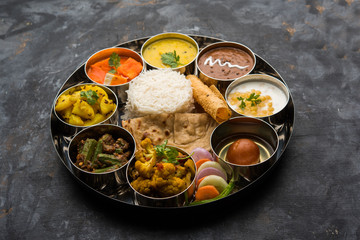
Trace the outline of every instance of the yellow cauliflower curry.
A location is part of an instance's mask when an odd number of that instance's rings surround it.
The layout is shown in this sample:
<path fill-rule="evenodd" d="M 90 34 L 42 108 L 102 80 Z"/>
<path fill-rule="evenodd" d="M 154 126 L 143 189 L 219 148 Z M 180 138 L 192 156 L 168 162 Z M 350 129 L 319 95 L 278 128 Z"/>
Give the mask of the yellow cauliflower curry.
<path fill-rule="evenodd" d="M 182 192 L 190 186 L 195 176 L 195 165 L 192 159 L 188 156 L 183 155 L 174 148 L 166 145 L 167 141 L 163 144 L 154 146 L 149 138 L 145 138 L 140 144 L 142 149 L 137 151 L 135 155 L 135 164 L 130 168 L 129 173 L 132 180 L 131 185 L 135 190 L 144 195 L 156 198 L 161 198 L 173 196 Z"/>
<path fill-rule="evenodd" d="M 94 85 L 83 85 L 72 88 L 60 95 L 56 102 L 55 106 L 55 110 L 61 117 L 64 121 L 70 124 L 78 126 L 88 126 L 96 124 L 101 122 L 107 119 L 116 109 L 116 105 L 108 96 L 104 89 L 98 86 Z"/>

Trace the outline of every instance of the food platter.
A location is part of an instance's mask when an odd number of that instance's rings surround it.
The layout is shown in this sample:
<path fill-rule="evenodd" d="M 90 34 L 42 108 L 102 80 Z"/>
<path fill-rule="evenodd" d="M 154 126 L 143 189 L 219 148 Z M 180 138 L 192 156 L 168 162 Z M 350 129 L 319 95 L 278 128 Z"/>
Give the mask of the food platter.
<path fill-rule="evenodd" d="M 75 172 L 68 154 L 70 142 L 74 136 L 74 132 L 70 134 L 64 129 L 63 125 L 56 115 L 53 103 L 50 116 L 51 122 L 51 133 L 53 144 L 60 160 L 72 175 L 84 186 L 89 190 L 97 195 L 109 200 L 115 204 L 136 206 L 137 207 L 147 207 L 136 202 L 134 193 L 129 184 L 124 183 L 114 188 L 106 188 L 102 190 L 96 189 L 89 185 L 79 178 Z M 238 196 L 247 189 L 265 177 L 279 160 L 286 148 L 290 140 L 293 131 L 294 119 L 294 105 L 292 96 L 289 90 L 289 98 L 285 107 L 282 112 L 282 117 L 280 122 L 269 122 L 277 132 L 278 138 L 278 150 L 275 155 L 274 159 L 264 172 L 259 176 L 254 179 L 239 178 L 232 193 L 226 197 L 215 201 L 221 204 L 224 199 Z M 58 96 L 65 90 L 73 86 L 80 84 L 91 83 L 85 71 L 85 63 L 83 63 L 70 75 L 59 90 L 54 101 L 55 102 Z M 279 80 L 287 87 L 286 83 L 280 75 L 272 66 L 255 53 L 256 63 L 250 74 L 265 74 L 273 77 Z M 118 104 L 117 113 L 115 119 L 112 123 L 121 126 L 121 117 L 124 113 L 127 97 L 127 93 L 121 89 L 115 92 L 118 98 Z M 120 44 L 114 47 L 128 48 L 140 54 L 143 44 L 151 37 L 146 37 L 130 41 Z M 211 37 L 196 35 L 188 35 L 197 41 L 200 50 L 212 44 L 225 41 L 221 39 Z M 196 206 L 182 206 L 174 208 L 187 208 Z M 155 207 L 165 209 L 174 207 Z"/>

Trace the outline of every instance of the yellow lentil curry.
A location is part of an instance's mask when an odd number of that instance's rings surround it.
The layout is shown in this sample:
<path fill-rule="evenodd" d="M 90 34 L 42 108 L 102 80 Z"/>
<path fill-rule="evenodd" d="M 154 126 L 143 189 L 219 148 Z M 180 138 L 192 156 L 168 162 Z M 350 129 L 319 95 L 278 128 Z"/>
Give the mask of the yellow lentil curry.
<path fill-rule="evenodd" d="M 144 59 L 151 65 L 158 68 L 175 68 L 183 66 L 188 64 L 194 60 L 197 55 L 198 51 L 196 46 L 188 41 L 177 38 L 166 38 L 164 39 L 158 40 L 150 44 L 143 50 L 142 54 Z M 169 58 L 174 60 L 172 61 L 169 62 Z"/>

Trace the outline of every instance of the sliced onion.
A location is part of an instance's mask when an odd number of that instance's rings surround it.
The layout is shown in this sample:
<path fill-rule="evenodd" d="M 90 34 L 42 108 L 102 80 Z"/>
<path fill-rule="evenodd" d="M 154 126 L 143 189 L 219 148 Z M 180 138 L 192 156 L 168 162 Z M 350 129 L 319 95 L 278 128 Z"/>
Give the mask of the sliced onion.
<path fill-rule="evenodd" d="M 199 184 L 198 187 L 199 188 L 203 186 L 209 185 L 213 185 L 219 192 L 220 193 L 224 191 L 228 184 L 222 177 L 215 175 L 209 175 L 205 177 L 204 178 Z"/>
<path fill-rule="evenodd" d="M 226 182 L 227 180 L 227 176 L 223 172 L 218 169 L 212 167 L 209 167 L 205 168 L 198 172 L 198 174 L 196 176 L 196 182 L 203 177 L 211 175 L 214 175 L 222 177 Z"/>
<path fill-rule="evenodd" d="M 204 169 L 210 167 L 216 168 L 217 169 L 223 172 L 225 176 L 226 174 L 226 172 L 218 162 L 212 161 L 208 161 L 204 163 L 198 168 L 200 169 L 197 169 L 199 173 L 202 169 Z"/>
<path fill-rule="evenodd" d="M 199 147 L 198 147 L 194 149 L 193 149 L 192 153 L 192 157 L 194 160 L 196 162 L 201 159 L 208 159 L 212 161 L 214 161 L 214 159 L 212 155 L 211 156 L 210 152 L 203 148 Z"/>

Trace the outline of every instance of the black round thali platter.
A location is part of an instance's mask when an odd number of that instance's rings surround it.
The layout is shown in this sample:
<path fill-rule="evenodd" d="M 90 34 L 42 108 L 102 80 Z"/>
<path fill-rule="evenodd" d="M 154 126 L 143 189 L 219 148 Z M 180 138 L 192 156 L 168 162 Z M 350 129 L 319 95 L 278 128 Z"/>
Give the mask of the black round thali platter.
<path fill-rule="evenodd" d="M 128 184 L 124 185 L 112 190 L 100 191 L 94 189 L 79 179 L 75 174 L 71 165 L 71 161 L 68 156 L 68 149 L 72 136 L 66 136 L 54 112 L 54 102 L 52 105 L 50 116 L 51 123 L 50 124 L 52 141 L 56 151 L 61 161 L 73 177 L 84 187 L 99 198 L 114 205 L 127 206 L 133 206 L 138 209 L 150 209 L 155 208 L 145 206 L 137 205 L 134 200 L 134 194 Z M 295 116 L 293 98 L 289 89 L 289 100 L 284 110 L 286 117 L 286 121 L 278 128 L 276 128 L 279 138 L 279 150 L 276 157 L 276 161 L 272 164 L 266 172 L 256 179 L 250 182 L 245 180 L 237 182 L 236 190 L 231 195 L 219 200 L 205 204 L 192 206 L 175 207 L 155 207 L 157 209 L 191 209 L 224 204 L 228 201 L 232 201 L 242 196 L 247 196 L 258 183 L 267 178 L 271 171 L 283 154 L 290 140 L 293 130 Z M 87 77 L 84 68 L 85 63 L 83 63 L 70 75 L 59 90 L 54 101 L 66 89 L 72 86 L 82 83 L 92 83 Z M 266 74 L 274 77 L 280 80 L 287 86 L 285 81 L 275 69 L 268 63 L 255 53 L 256 59 L 256 66 L 250 74 Z M 126 42 L 115 46 L 116 47 L 122 47 L 131 49 L 139 53 L 143 44 L 150 37 L 146 37 Z M 199 46 L 200 50 L 210 44 L 225 40 L 205 36 L 195 35 L 188 35 L 196 40 Z M 120 117 L 126 102 L 119 99 L 119 104 L 118 109 Z M 119 124 L 121 122 L 119 118 Z"/>

